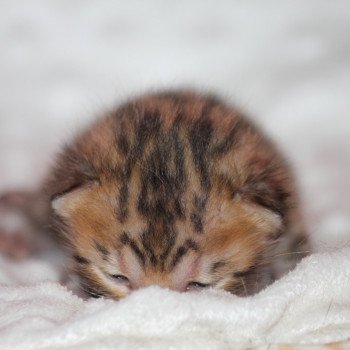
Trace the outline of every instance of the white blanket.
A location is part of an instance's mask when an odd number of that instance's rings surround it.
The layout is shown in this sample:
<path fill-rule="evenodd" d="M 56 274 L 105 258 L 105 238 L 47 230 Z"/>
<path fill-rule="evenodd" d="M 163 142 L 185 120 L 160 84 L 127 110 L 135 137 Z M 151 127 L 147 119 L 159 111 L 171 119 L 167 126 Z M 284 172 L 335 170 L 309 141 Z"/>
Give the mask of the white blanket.
<path fill-rule="evenodd" d="M 0 286 L 0 349 L 7 349 L 165 349 L 229 349 L 245 349 L 251 347 L 268 348 L 269 344 L 284 343 L 298 343 L 311 344 L 335 342 L 350 339 L 350 247 L 330 253 L 316 254 L 303 260 L 295 270 L 257 295 L 249 298 L 239 298 L 224 292 L 210 291 L 182 294 L 156 287 L 152 287 L 132 293 L 129 297 L 118 302 L 102 299 L 85 301 L 74 295 L 56 282 L 50 281 L 37 282 L 22 286 Z M 1 277 L 9 285 L 14 280 L 29 274 L 33 280 L 36 276 L 52 275 L 50 268 L 37 261 L 32 261 L 14 266 L 12 262 Z"/>

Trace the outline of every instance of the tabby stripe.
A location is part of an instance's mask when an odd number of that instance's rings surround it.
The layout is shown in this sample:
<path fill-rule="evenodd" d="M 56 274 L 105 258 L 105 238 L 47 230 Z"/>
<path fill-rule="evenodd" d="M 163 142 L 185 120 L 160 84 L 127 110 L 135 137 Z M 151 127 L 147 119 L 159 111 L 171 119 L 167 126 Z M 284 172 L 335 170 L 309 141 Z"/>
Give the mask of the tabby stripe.
<path fill-rule="evenodd" d="M 196 232 L 199 233 L 203 233 L 203 216 L 205 208 L 207 201 L 207 195 L 205 194 L 195 194 L 193 201 L 194 210 L 190 217 L 190 219 L 193 225 Z"/>
<path fill-rule="evenodd" d="M 176 252 L 170 265 L 170 268 L 173 269 L 181 260 L 190 250 L 196 251 L 198 250 L 198 246 L 193 240 L 187 239 L 184 244 L 178 248 Z"/>
<path fill-rule="evenodd" d="M 78 263 L 83 265 L 90 264 L 90 261 L 88 259 L 78 255 L 74 255 L 73 257 Z"/>
<path fill-rule="evenodd" d="M 188 136 L 192 152 L 193 162 L 196 168 L 199 173 L 202 188 L 206 191 L 210 189 L 211 185 L 210 175 L 208 170 L 207 155 L 207 151 L 212 137 L 213 129 L 212 122 L 209 118 L 202 116 L 196 121 L 190 131 Z"/>
<path fill-rule="evenodd" d="M 143 265 L 145 265 L 146 260 L 144 255 L 140 249 L 139 248 L 136 242 L 131 238 L 129 236 L 126 232 L 123 232 L 120 238 L 121 243 L 125 245 L 128 245 L 138 258 L 142 264 Z"/>
<path fill-rule="evenodd" d="M 229 132 L 225 139 L 221 142 L 215 145 L 210 152 L 213 157 L 218 157 L 222 156 L 226 154 L 234 148 L 237 147 L 242 135 L 246 130 L 248 128 L 248 124 L 242 119 L 238 119 Z"/>
<path fill-rule="evenodd" d="M 135 136 L 135 144 L 131 147 L 128 146 L 128 155 L 122 173 L 123 175 L 121 180 L 122 184 L 119 194 L 119 207 L 117 211 L 117 218 L 122 224 L 128 218 L 128 209 L 127 205 L 129 196 L 129 188 L 128 184 L 134 167 L 138 159 L 141 158 L 143 152 L 146 144 L 151 137 L 159 133 L 161 122 L 159 111 L 152 111 L 150 112 L 144 112 L 142 119 L 135 118 L 134 122 L 136 131 Z M 118 148 L 124 141 L 122 136 L 121 140 L 117 139 Z M 135 115 L 136 111 L 129 111 L 129 114 Z M 124 113 L 128 114 L 128 110 Z M 124 151 L 126 151 L 125 147 Z"/>
<path fill-rule="evenodd" d="M 125 134 L 120 134 L 122 135 L 118 135 L 117 142 L 116 140 L 117 146 L 118 148 L 121 153 L 125 156 L 129 153 L 130 147 L 128 139 Z"/>
<path fill-rule="evenodd" d="M 144 231 L 141 236 L 141 240 L 142 244 L 147 256 L 148 256 L 152 265 L 157 265 L 158 261 L 158 260 L 151 246 L 150 241 L 150 236 L 151 230 L 149 229 L 145 231 Z"/>
<path fill-rule="evenodd" d="M 109 254 L 109 252 L 106 247 L 103 246 L 97 242 L 94 242 L 97 250 L 102 254 L 104 260 L 105 259 L 106 259 Z"/>
<path fill-rule="evenodd" d="M 127 206 L 128 196 L 128 184 L 126 179 L 123 179 L 123 181 L 119 194 L 118 206 L 116 210 L 117 218 L 120 222 L 120 223 L 124 223 L 128 216 L 128 210 Z"/>
<path fill-rule="evenodd" d="M 211 269 L 211 273 L 214 273 L 218 271 L 218 270 L 226 265 L 226 262 L 222 261 L 217 261 L 219 262 L 215 262 L 212 266 Z"/>
<path fill-rule="evenodd" d="M 192 213 L 190 218 L 196 232 L 198 233 L 202 233 L 203 231 L 203 227 L 202 216 L 198 213 Z"/>
<path fill-rule="evenodd" d="M 169 255 L 169 254 L 173 247 L 175 243 L 177 234 L 173 227 L 172 228 L 165 231 L 166 235 L 166 246 L 164 251 L 160 257 L 160 262 L 162 270 L 166 269 L 165 268 L 165 263 L 166 259 Z"/>

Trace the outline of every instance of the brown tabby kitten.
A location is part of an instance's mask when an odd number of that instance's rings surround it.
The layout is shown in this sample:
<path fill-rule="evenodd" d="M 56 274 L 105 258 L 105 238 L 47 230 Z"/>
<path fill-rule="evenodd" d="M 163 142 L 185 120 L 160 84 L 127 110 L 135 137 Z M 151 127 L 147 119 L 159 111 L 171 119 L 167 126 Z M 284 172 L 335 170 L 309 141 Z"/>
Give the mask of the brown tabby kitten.
<path fill-rule="evenodd" d="M 300 219 L 292 176 L 286 162 L 270 141 L 248 120 L 235 110 L 213 97 L 182 91 L 151 94 L 132 101 L 105 116 L 81 134 L 63 150 L 45 188 L 52 204 L 53 227 L 64 239 L 75 261 L 75 270 L 80 277 L 82 288 L 94 297 L 105 296 L 117 299 L 125 296 L 133 290 L 154 284 L 180 291 L 210 287 L 223 289 L 239 295 L 248 295 L 258 291 L 293 266 L 299 258 L 307 253 L 307 241 Z"/>

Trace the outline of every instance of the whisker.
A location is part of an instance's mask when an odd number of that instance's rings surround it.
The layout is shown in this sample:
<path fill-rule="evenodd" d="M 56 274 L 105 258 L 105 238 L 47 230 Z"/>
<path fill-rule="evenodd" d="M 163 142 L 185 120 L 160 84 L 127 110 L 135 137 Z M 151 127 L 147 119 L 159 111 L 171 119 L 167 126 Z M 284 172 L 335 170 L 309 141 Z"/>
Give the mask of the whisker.
<path fill-rule="evenodd" d="M 293 252 L 286 252 L 267 256 L 259 262 L 254 265 L 256 267 L 266 266 L 273 263 L 275 260 L 276 259 L 285 256 L 296 256 L 305 255 L 311 253 L 311 251 L 295 251 Z"/>
<path fill-rule="evenodd" d="M 248 292 L 246 286 L 246 285 L 242 277 L 240 277 L 241 285 L 242 283 L 246 296 L 248 296 Z"/>
<path fill-rule="evenodd" d="M 271 257 L 273 258 L 282 256 L 293 255 L 304 254 L 308 254 L 312 252 L 310 251 L 297 251 L 293 252 L 288 252 L 277 254 Z"/>

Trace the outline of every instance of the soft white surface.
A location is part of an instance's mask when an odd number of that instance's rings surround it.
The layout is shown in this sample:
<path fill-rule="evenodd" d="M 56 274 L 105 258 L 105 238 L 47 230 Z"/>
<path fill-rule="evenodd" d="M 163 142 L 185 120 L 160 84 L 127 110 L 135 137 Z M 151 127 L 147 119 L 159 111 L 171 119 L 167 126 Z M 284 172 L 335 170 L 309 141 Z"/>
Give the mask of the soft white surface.
<path fill-rule="evenodd" d="M 322 343 L 339 341 L 350 338 L 350 248 L 333 253 L 325 253 L 307 258 L 291 273 L 254 297 L 246 298 L 239 298 L 224 292 L 207 291 L 200 293 L 182 294 L 154 287 L 141 290 L 118 302 L 98 299 L 85 302 L 54 282 L 46 282 L 26 285 L 19 287 L 0 287 L 0 319 L 1 349 L 186 349 L 245 349 L 252 346 L 260 346 L 277 343 Z"/>
<path fill-rule="evenodd" d="M 52 154 L 59 144 L 95 114 L 122 100 L 126 96 L 154 88 L 186 85 L 216 92 L 243 107 L 270 133 L 286 152 L 294 165 L 300 183 L 307 224 L 318 250 L 329 251 L 332 247 L 348 245 L 350 235 L 350 39 L 350 1 L 290 0 L 217 1 L 187 0 L 172 1 L 156 0 L 139 1 L 93 0 L 2 0 L 0 6 L 0 191 L 15 187 L 34 186 L 45 173 Z M 193 348 L 202 344 L 228 346 L 222 339 L 235 341 L 249 338 L 263 341 L 312 339 L 333 340 L 350 329 L 349 304 L 349 262 L 345 252 L 311 258 L 307 266 L 252 300 L 238 300 L 230 296 L 206 296 L 194 298 L 151 289 L 133 295 L 130 299 L 114 304 L 103 301 L 85 303 L 71 296 L 54 282 L 58 277 L 54 265 L 35 260 L 19 265 L 0 259 L 0 284 L 12 285 L 11 289 L 1 288 L 0 307 L 6 310 L 0 313 L 0 348 L 14 339 L 19 349 L 35 347 L 35 341 L 51 344 L 51 339 L 85 348 L 85 340 L 93 348 L 102 348 L 102 344 L 154 345 L 160 348 L 174 344 L 185 346 L 187 333 Z M 172 340 L 164 344 L 161 337 L 153 336 L 159 324 L 164 326 L 163 336 Z M 130 323 L 139 336 L 127 339 Z M 49 279 L 53 283 L 35 284 L 40 281 Z M 302 279 L 304 287 L 292 281 Z M 147 341 L 143 338 L 146 333 L 151 336 Z M 280 296 L 279 291 L 289 292 Z M 184 338 L 178 337 L 178 329 Z"/>

